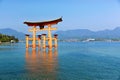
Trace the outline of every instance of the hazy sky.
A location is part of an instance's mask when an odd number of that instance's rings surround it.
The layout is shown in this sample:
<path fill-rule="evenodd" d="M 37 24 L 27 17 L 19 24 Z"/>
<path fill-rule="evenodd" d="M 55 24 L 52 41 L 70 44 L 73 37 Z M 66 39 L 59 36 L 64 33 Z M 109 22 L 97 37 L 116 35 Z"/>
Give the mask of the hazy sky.
<path fill-rule="evenodd" d="M 57 25 L 59 30 L 63 30 L 80 29 L 89 29 L 94 31 L 98 30 L 109 29 L 113 29 L 116 27 L 120 26 L 120 0 L 0 0 L 0 28 L 10 28 L 14 29 L 18 31 L 23 31 L 23 32 L 27 31 L 28 27 L 24 24 L 22 23 L 25 21 L 39 21 L 55 19 L 60 17 L 63 16 L 63 22 L 62 22 Z"/>

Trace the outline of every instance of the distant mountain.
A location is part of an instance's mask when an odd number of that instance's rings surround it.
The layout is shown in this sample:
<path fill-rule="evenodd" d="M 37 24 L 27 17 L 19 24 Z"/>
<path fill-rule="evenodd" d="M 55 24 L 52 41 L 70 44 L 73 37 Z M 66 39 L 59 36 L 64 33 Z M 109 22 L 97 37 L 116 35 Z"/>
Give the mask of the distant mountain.
<path fill-rule="evenodd" d="M 64 31 L 60 31 L 54 32 L 58 34 L 59 39 L 80 39 L 93 38 L 97 38 L 112 39 L 120 39 L 120 27 L 118 27 L 112 30 L 108 30 L 98 31 L 93 31 L 86 29 L 80 29 L 70 30 Z M 15 30 L 8 28 L 4 29 L 0 29 L 0 33 L 5 34 L 12 36 L 14 36 L 20 40 L 25 40 L 25 34 L 21 32 L 19 32 Z"/>
<path fill-rule="evenodd" d="M 82 39 L 87 38 L 101 38 L 110 39 L 115 38 L 116 39 L 120 39 L 120 27 L 118 27 L 112 30 L 108 30 L 98 31 L 93 31 L 86 29 L 81 29 L 71 30 L 63 31 L 59 31 L 55 32 L 59 35 L 59 39 L 73 39 L 73 38 L 77 39 L 81 39 L 82 37 Z"/>
<path fill-rule="evenodd" d="M 14 36 L 20 40 L 24 40 L 25 38 L 25 34 L 21 32 L 19 32 L 15 30 L 8 28 L 4 28 L 6 29 L 0 29 L 0 33 L 2 34 L 11 35 L 9 36 Z"/>

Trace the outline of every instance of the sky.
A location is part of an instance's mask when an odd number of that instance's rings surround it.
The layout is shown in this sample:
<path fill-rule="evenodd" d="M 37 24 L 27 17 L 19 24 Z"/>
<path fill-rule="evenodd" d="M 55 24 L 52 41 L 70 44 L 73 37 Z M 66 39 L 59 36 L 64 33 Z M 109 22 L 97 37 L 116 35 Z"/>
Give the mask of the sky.
<path fill-rule="evenodd" d="M 93 31 L 95 31 L 107 29 L 113 29 L 117 27 L 120 27 L 120 0 L 0 0 L 0 29 L 5 28 L 9 28 L 22 32 L 26 33 L 28 30 L 28 26 L 22 23 L 25 21 L 38 21 L 51 20 L 59 18 L 62 16 L 63 20 L 62 22 L 61 22 L 54 26 L 59 28 L 57 29 L 59 30 L 63 30 L 82 29 L 89 29 Z"/>

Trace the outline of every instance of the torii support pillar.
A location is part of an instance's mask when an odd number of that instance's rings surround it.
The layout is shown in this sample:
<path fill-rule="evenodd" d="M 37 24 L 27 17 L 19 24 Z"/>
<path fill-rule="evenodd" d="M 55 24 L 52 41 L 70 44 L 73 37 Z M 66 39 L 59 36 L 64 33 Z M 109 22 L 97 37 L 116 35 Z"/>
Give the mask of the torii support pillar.
<path fill-rule="evenodd" d="M 58 39 L 57 41 L 58 38 L 58 35 L 56 34 L 54 34 L 54 46 L 56 49 L 58 45 L 57 43 Z"/>
<path fill-rule="evenodd" d="M 43 44 L 42 46 L 45 50 L 46 46 L 46 34 L 42 34 Z"/>
<path fill-rule="evenodd" d="M 26 34 L 26 48 L 29 48 L 29 36 L 30 35 Z"/>
<path fill-rule="evenodd" d="M 40 49 L 41 43 L 41 35 L 38 35 L 38 46 Z"/>
<path fill-rule="evenodd" d="M 32 44 L 32 48 L 36 48 L 36 26 L 33 26 L 33 39 Z"/>
<path fill-rule="evenodd" d="M 51 50 L 52 46 L 52 42 L 51 29 L 51 25 L 49 23 L 48 28 L 48 48 L 50 48 Z"/>

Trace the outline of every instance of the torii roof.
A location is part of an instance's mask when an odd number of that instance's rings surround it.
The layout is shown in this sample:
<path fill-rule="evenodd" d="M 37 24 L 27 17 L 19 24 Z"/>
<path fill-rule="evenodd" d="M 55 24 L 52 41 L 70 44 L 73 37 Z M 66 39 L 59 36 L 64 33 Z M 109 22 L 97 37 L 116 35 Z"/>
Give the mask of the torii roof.
<path fill-rule="evenodd" d="M 24 22 L 24 24 L 27 24 L 29 26 L 45 26 L 51 24 L 52 25 L 57 24 L 57 23 L 62 21 L 62 18 L 58 18 L 58 19 L 48 21 L 36 22 Z"/>

